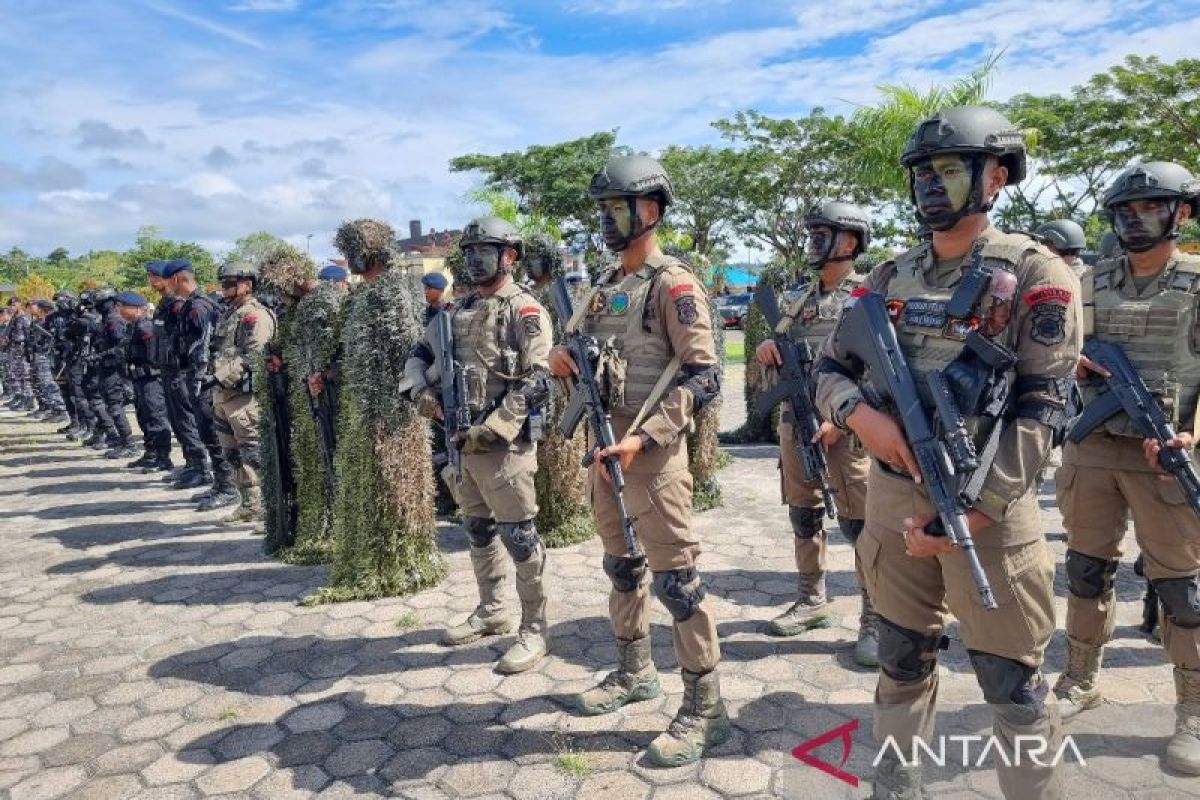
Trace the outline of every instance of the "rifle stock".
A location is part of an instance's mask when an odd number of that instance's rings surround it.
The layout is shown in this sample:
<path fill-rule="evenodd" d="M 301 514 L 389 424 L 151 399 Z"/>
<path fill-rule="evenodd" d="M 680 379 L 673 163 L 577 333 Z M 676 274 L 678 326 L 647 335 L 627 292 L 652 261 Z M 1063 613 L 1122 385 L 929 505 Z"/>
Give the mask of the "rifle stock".
<path fill-rule="evenodd" d="M 938 517 L 925 528 L 932 535 L 947 535 L 965 557 L 984 606 L 990 610 L 998 607 L 987 577 L 979 560 L 959 492 L 963 478 L 956 470 L 946 445 L 940 440 L 922 403 L 915 380 L 900 347 L 881 295 L 867 292 L 846 308 L 836 335 L 835 348 L 840 356 L 847 357 L 863 365 L 867 373 L 867 379 L 877 394 L 895 409 Z"/>
<path fill-rule="evenodd" d="M 1159 462 L 1163 470 L 1175 478 L 1189 504 L 1196 513 L 1200 515 L 1200 476 L 1191 457 L 1185 449 L 1168 447 L 1167 443 L 1176 437 L 1176 433 L 1164 411 L 1118 344 L 1089 338 L 1084 344 L 1082 353 L 1109 373 L 1099 394 L 1092 402 L 1088 403 L 1068 434 L 1068 440 L 1077 443 L 1113 416 L 1122 411 L 1127 415 L 1140 435 L 1146 438 L 1157 440 L 1160 445 Z"/>

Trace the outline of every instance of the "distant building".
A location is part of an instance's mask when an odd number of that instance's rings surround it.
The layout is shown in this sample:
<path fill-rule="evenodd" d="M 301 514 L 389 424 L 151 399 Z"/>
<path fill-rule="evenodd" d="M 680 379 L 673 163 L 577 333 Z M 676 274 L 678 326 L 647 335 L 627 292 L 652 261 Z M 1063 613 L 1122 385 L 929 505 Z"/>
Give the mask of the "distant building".
<path fill-rule="evenodd" d="M 416 253 L 425 256 L 431 256 L 437 258 L 444 258 L 454 246 L 454 242 L 462 235 L 462 231 L 457 229 L 439 232 L 433 229 L 423 233 L 420 220 L 410 220 L 409 225 L 409 237 L 397 240 L 397 245 L 404 254 Z"/>

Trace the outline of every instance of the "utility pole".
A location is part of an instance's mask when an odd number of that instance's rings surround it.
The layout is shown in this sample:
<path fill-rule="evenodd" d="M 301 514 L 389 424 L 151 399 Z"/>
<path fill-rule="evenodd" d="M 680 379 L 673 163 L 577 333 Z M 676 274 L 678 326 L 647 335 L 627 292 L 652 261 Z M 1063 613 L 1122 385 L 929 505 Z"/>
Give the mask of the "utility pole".
<path fill-rule="evenodd" d="M 306 256 L 310 255 L 310 245 L 313 235 L 314 234 L 310 233 L 306 235 Z"/>

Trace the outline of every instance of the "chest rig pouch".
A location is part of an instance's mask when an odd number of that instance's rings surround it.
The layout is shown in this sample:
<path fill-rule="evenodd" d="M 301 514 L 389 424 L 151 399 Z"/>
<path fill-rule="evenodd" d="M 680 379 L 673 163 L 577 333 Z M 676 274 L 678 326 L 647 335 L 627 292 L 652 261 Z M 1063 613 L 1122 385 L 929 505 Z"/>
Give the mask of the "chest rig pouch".
<path fill-rule="evenodd" d="M 1119 344 L 1173 425 L 1189 431 L 1194 424 L 1194 410 L 1200 397 L 1200 348 L 1195 340 L 1200 290 L 1200 258 L 1178 253 L 1155 281 L 1139 293 L 1130 274 L 1127 260 L 1123 257 L 1100 263 L 1084 285 L 1084 298 L 1092 323 L 1091 334 L 1102 340 Z M 1104 423 L 1104 428 L 1111 436 L 1143 438 L 1125 413 L 1118 413 Z M 1099 385 L 1090 378 L 1082 385 L 1085 402 L 1094 398 Z"/>

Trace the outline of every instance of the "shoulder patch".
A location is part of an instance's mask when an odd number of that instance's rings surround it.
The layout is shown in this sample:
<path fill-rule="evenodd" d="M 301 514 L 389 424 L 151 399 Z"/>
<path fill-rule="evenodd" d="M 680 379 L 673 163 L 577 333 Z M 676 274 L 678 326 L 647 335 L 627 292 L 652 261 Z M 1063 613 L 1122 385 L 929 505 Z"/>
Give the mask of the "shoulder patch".
<path fill-rule="evenodd" d="M 669 293 L 670 298 L 674 300 L 685 294 L 689 295 L 694 294 L 694 286 L 690 283 L 682 283 L 670 288 Z"/>
<path fill-rule="evenodd" d="M 531 338 L 541 335 L 542 331 L 541 315 L 536 307 L 525 307 L 521 309 L 519 319 L 525 336 Z"/>
<path fill-rule="evenodd" d="M 694 295 L 690 294 L 680 294 L 674 297 L 674 302 L 676 307 L 678 320 L 681 324 L 688 325 L 694 324 L 698 319 L 698 311 Z"/>
<path fill-rule="evenodd" d="M 537 306 L 523 306 L 518 311 L 518 316 L 535 315 L 540 315 L 541 309 Z"/>
<path fill-rule="evenodd" d="M 1065 328 L 1066 306 L 1056 301 L 1036 304 L 1032 308 L 1031 331 L 1031 337 L 1034 341 L 1046 346 L 1052 346 L 1062 343 L 1065 338 Z"/>
<path fill-rule="evenodd" d="M 247 314 L 241 318 L 241 324 L 246 325 L 254 325 L 257 321 L 257 316 L 253 314 Z"/>
<path fill-rule="evenodd" d="M 1048 286 L 1030 290 L 1022 297 L 1028 306 L 1033 307 L 1043 304 L 1056 303 L 1064 305 L 1070 304 L 1073 296 L 1071 291 L 1065 288 Z"/>

